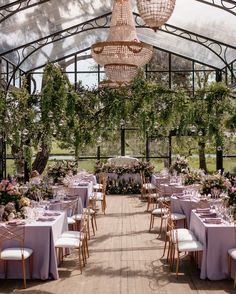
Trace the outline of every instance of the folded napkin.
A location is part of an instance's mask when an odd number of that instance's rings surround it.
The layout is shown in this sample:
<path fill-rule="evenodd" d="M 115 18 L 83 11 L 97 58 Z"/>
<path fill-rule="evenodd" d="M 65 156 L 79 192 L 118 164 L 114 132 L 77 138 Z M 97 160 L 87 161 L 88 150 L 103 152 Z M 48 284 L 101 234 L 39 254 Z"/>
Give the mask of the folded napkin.
<path fill-rule="evenodd" d="M 54 217 L 42 216 L 44 217 L 40 217 L 36 220 L 39 221 L 44 221 L 42 222 L 49 221 L 53 221 L 56 219 Z"/>
<path fill-rule="evenodd" d="M 19 220 L 11 220 L 13 221 L 8 221 L 7 224 L 8 225 L 12 226 L 23 225 L 25 224 L 25 221 Z"/>
<path fill-rule="evenodd" d="M 197 213 L 201 213 L 210 212 L 210 208 L 209 207 L 207 208 L 197 208 L 196 211 Z"/>
<path fill-rule="evenodd" d="M 210 224 L 221 224 L 222 223 L 222 219 L 220 218 L 208 218 L 204 219 L 204 222 Z"/>
<path fill-rule="evenodd" d="M 78 183 L 78 186 L 88 186 L 89 184 L 89 182 L 82 182 Z"/>
<path fill-rule="evenodd" d="M 204 218 L 216 218 L 217 216 L 218 215 L 214 212 L 210 212 L 208 213 L 201 213 L 199 216 L 199 217 Z"/>
<path fill-rule="evenodd" d="M 58 216 L 62 214 L 59 212 L 45 212 L 43 216 Z"/>

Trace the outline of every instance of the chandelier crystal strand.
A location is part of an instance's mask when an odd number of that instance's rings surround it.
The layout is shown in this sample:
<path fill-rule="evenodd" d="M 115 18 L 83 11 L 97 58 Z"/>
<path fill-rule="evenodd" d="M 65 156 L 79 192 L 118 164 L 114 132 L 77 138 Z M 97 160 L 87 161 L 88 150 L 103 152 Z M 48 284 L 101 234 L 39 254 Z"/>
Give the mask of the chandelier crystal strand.
<path fill-rule="evenodd" d="M 172 14 L 175 6 L 176 0 L 137 0 L 137 5 L 139 13 L 145 24 L 151 28 L 155 31 L 161 27 L 162 25 L 166 23 Z"/>
<path fill-rule="evenodd" d="M 153 52 L 152 46 L 139 41 L 137 35 L 130 2 L 129 0 L 114 0 L 110 28 L 107 40 L 103 42 L 99 42 L 91 46 L 91 52 L 92 56 L 97 63 L 105 67 L 105 71 L 109 79 L 109 80 L 122 83 L 131 81 L 134 78 L 138 71 L 138 67 L 142 66 L 149 62 L 152 56 Z"/>

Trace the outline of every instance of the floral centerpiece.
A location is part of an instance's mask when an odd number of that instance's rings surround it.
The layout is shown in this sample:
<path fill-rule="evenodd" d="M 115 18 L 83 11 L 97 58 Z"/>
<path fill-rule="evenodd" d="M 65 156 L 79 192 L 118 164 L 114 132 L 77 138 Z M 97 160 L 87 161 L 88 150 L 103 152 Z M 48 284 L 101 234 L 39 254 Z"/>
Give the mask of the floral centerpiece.
<path fill-rule="evenodd" d="M 42 181 L 39 184 L 29 183 L 27 192 L 24 194 L 31 200 L 38 201 L 48 199 L 52 199 L 53 197 L 53 193 L 52 189 L 48 184 L 47 178 L 46 180 L 45 177 L 44 177 Z"/>
<path fill-rule="evenodd" d="M 219 195 L 222 192 L 228 192 L 228 191 L 231 186 L 231 184 L 229 180 L 225 177 L 219 174 L 215 174 L 213 175 L 206 175 L 206 176 L 202 178 L 202 193 L 205 194 L 211 194 L 211 193 L 213 189 L 219 191 Z"/>
<path fill-rule="evenodd" d="M 107 189 L 107 194 L 140 194 L 141 185 L 140 174 L 143 173 L 146 178 L 150 178 L 154 171 L 154 166 L 149 162 L 144 162 L 138 161 L 137 163 L 124 165 L 122 166 L 116 165 L 110 162 L 103 164 L 101 162 L 97 162 L 95 168 L 95 174 L 104 173 L 111 174 L 108 176 Z M 110 176 L 114 174 L 115 177 Z"/>
<path fill-rule="evenodd" d="M 193 169 L 189 170 L 189 172 L 183 175 L 184 185 L 188 185 L 199 184 L 201 183 L 204 176 L 205 176 L 204 171 L 196 169 Z"/>
<path fill-rule="evenodd" d="M 69 175 L 71 176 L 77 174 L 78 167 L 77 162 L 71 161 L 58 161 L 53 165 L 48 167 L 47 172 L 48 177 L 53 179 L 54 184 L 55 183 L 62 182 L 65 177 L 65 176 Z"/>
<path fill-rule="evenodd" d="M 30 205 L 30 199 L 22 195 L 20 191 L 19 190 L 19 186 L 14 184 L 7 180 L 2 180 L 0 184 L 0 220 L 7 221 L 16 218 L 25 218 L 25 207 Z"/>
<path fill-rule="evenodd" d="M 189 168 L 189 164 L 187 159 L 183 157 L 178 156 L 176 159 L 176 161 L 171 165 L 170 169 L 170 173 L 173 174 L 178 174 L 176 175 L 182 174 L 186 174 L 188 173 L 190 169 Z"/>
<path fill-rule="evenodd" d="M 145 177 L 149 177 L 153 174 L 154 170 L 154 166 L 149 162 L 140 162 L 138 163 L 140 164 L 136 165 L 118 166 L 110 164 L 109 163 L 103 164 L 99 162 L 97 162 L 95 168 L 95 173 L 97 174 L 102 172 L 109 173 L 115 173 L 119 175 L 123 175 L 129 173 L 135 174 L 139 174 L 144 171 Z"/>

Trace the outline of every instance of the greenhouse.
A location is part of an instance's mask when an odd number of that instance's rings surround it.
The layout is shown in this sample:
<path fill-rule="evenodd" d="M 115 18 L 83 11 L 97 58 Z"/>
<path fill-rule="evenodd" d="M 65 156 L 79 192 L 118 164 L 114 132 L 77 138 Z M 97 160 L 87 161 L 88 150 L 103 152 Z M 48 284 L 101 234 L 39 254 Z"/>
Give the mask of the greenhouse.
<path fill-rule="evenodd" d="M 236 46 L 236 1 L 229 0 L 0 0 L 0 254 L 0 293 L 95 293 L 191 293 L 196 291 L 233 293 L 236 283 Z"/>

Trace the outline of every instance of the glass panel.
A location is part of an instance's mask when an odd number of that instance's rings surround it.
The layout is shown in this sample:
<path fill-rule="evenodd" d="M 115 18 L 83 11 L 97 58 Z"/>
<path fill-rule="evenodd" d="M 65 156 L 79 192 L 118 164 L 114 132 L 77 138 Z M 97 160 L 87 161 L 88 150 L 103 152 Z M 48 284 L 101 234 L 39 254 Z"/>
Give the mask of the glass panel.
<path fill-rule="evenodd" d="M 175 55 L 173 53 L 171 56 L 171 70 L 192 70 L 192 61 L 183 58 Z"/>
<path fill-rule="evenodd" d="M 77 76 L 77 81 L 81 81 L 83 86 L 88 86 L 89 88 L 93 88 L 98 86 L 98 74 L 96 73 L 78 73 Z"/>
<path fill-rule="evenodd" d="M 201 88 L 205 87 L 206 85 L 211 83 L 212 82 L 216 80 L 216 76 L 215 71 L 195 71 L 194 76 L 194 84 L 195 90 Z"/>
<path fill-rule="evenodd" d="M 172 86 L 175 88 L 183 88 L 189 90 L 187 89 L 192 89 L 192 72 L 175 72 L 171 74 L 172 80 Z"/>
<path fill-rule="evenodd" d="M 142 156 L 140 157 L 145 157 L 145 144 L 144 140 L 140 138 L 138 130 L 125 130 L 125 151 L 126 155 L 133 157 L 137 157 Z"/>
<path fill-rule="evenodd" d="M 143 28 L 137 28 L 138 37 L 142 41 L 151 44 L 156 47 L 173 53 L 177 53 L 177 54 L 197 61 L 201 63 L 206 64 L 218 68 L 224 68 L 225 64 L 217 55 L 204 46 L 195 42 L 174 35 L 170 33 L 159 31 L 155 32 L 149 29 Z M 225 52 L 229 59 L 235 56 L 235 50 L 229 50 Z"/>
<path fill-rule="evenodd" d="M 156 70 L 169 70 L 169 53 L 167 53 L 163 51 L 155 49 L 154 48 L 154 53 L 152 58 L 150 62 L 148 63 L 147 68 L 149 71 Z"/>
<path fill-rule="evenodd" d="M 169 73 L 161 72 L 147 72 L 147 75 L 146 75 L 148 79 L 155 80 L 155 81 L 163 83 L 168 86 L 169 84 Z"/>
<path fill-rule="evenodd" d="M 88 48 L 90 48 L 93 43 L 95 43 L 98 38 L 106 38 L 106 32 L 97 29 L 89 32 L 84 32 L 58 41 L 44 46 L 39 50 L 32 54 L 25 60 L 21 66 L 21 69 L 25 71 L 38 67 L 43 66 L 49 61 L 55 61 L 62 58 Z M 7 59 L 13 60 L 16 64 L 19 58 L 19 57 L 16 51 L 6 55 Z M 25 56 L 27 52 L 23 51 L 23 53 Z M 29 49 L 32 50 L 32 48 Z"/>
<path fill-rule="evenodd" d="M 92 59 L 90 53 L 90 49 L 89 52 L 88 52 L 78 55 L 77 60 L 78 60 L 77 65 L 77 70 L 78 72 L 83 71 L 98 71 L 98 64 Z M 81 59 L 81 60 L 78 59 L 82 58 Z"/>

